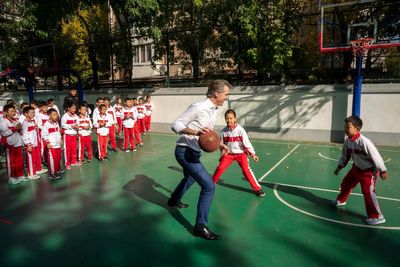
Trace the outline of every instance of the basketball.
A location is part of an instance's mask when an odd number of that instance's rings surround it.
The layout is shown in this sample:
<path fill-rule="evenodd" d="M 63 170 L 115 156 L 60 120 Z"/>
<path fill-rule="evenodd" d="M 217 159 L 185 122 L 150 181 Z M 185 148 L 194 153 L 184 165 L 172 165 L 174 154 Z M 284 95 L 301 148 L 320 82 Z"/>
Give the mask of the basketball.
<path fill-rule="evenodd" d="M 210 131 L 200 135 L 198 142 L 201 149 L 206 152 L 213 152 L 219 149 L 220 145 L 220 141 L 219 136 L 215 131 Z"/>

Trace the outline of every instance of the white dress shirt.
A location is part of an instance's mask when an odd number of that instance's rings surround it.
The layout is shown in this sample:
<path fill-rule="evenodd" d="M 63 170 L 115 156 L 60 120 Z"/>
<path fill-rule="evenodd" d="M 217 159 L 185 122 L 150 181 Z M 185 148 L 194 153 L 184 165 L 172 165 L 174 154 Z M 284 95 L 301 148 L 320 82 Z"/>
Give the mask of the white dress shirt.
<path fill-rule="evenodd" d="M 212 102 L 208 97 L 206 100 L 199 102 L 193 104 L 189 106 L 187 110 L 176 119 L 173 123 L 171 127 L 174 132 L 181 135 L 177 141 L 177 146 L 187 146 L 196 151 L 201 151 L 198 142 L 199 137 L 194 135 L 180 134 L 183 129 L 188 128 L 198 131 L 205 128 L 213 129 L 219 110 Z"/>

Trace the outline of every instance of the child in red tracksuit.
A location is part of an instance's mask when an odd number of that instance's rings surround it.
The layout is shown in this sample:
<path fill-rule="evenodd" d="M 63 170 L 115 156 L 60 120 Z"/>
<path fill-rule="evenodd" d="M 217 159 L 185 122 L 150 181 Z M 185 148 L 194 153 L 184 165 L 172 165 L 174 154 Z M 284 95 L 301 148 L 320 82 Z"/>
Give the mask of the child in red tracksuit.
<path fill-rule="evenodd" d="M 122 118 L 123 116 L 122 112 L 123 106 L 122 98 L 118 96 L 116 104 L 113 107 L 115 111 L 115 114 L 117 122 L 118 127 L 117 132 L 118 135 L 121 135 L 123 126 L 123 122 Z"/>
<path fill-rule="evenodd" d="M 48 109 L 47 102 L 43 101 L 38 101 L 38 106 L 39 112 L 36 113 L 37 119 L 36 123 L 38 124 L 39 130 L 38 132 L 39 134 L 40 145 L 39 145 L 41 153 L 42 161 L 43 162 L 47 164 L 47 157 L 48 159 L 47 153 L 48 151 L 44 143 L 42 136 L 42 132 L 44 124 L 49 120 L 49 117 L 47 113 Z"/>
<path fill-rule="evenodd" d="M 58 113 L 56 109 L 50 108 L 47 113 L 50 119 L 43 125 L 42 131 L 42 138 L 47 149 L 47 159 L 49 171 L 49 179 L 56 180 L 61 178 L 61 173 L 63 172 L 60 167 L 61 163 L 61 134 L 60 127 L 58 121 L 59 121 L 59 117 Z"/>
<path fill-rule="evenodd" d="M 124 138 L 124 148 L 125 152 L 136 151 L 136 147 L 134 137 L 134 129 L 137 118 L 137 109 L 132 105 L 134 104 L 133 99 L 127 97 L 126 102 L 126 107 L 123 108 L 123 116 Z M 130 148 L 129 150 L 129 146 L 130 144 Z"/>
<path fill-rule="evenodd" d="M 139 105 L 136 107 L 138 112 L 138 116 L 137 123 L 139 130 L 140 134 L 144 134 L 145 132 L 145 107 L 143 103 L 143 98 L 139 98 Z"/>
<path fill-rule="evenodd" d="M 385 219 L 382 213 L 375 191 L 376 182 L 379 175 L 384 180 L 388 178 L 387 170 L 383 160 L 373 143 L 367 138 L 360 134 L 360 131 L 362 127 L 362 120 L 355 116 L 351 116 L 345 119 L 345 132 L 348 137 L 343 144 L 342 155 L 338 163 L 338 165 L 334 173 L 338 175 L 341 169 L 345 168 L 351 157 L 354 163 L 351 169 L 344 178 L 341 184 L 340 192 L 336 199 L 331 204 L 336 207 L 346 205 L 346 201 L 354 187 L 360 182 L 368 218 L 365 219 L 365 224 L 374 225 L 385 223 Z"/>
<path fill-rule="evenodd" d="M 82 166 L 77 160 L 77 135 L 79 126 L 78 125 L 78 116 L 74 113 L 76 113 L 76 104 L 71 102 L 67 104 L 67 112 L 62 116 L 61 123 L 61 127 L 63 128 L 64 134 L 63 139 L 64 137 L 64 153 L 66 170 L 70 170 L 72 166 Z"/>
<path fill-rule="evenodd" d="M 98 156 L 100 161 L 108 160 L 107 151 L 107 145 L 109 132 L 109 128 L 111 127 L 113 120 L 113 118 L 107 113 L 107 109 L 106 105 L 102 104 L 99 107 L 99 114 L 93 121 L 93 125 L 96 129 L 96 132 L 98 140 Z"/>
<path fill-rule="evenodd" d="M 92 160 L 92 145 L 91 130 L 93 127 L 92 123 L 88 114 L 87 113 L 87 108 L 85 105 L 81 105 L 79 109 L 79 113 L 78 124 L 79 128 L 78 132 L 79 136 L 79 162 L 83 163 L 84 161 L 84 156 L 85 148 L 87 151 L 87 155 L 89 164 Z"/>
<path fill-rule="evenodd" d="M 16 111 L 13 105 L 8 104 L 3 107 L 5 118 L 1 120 L 0 125 L 0 132 L 2 137 L 2 141 L 5 149 L 6 161 L 6 166 L 9 183 L 13 184 L 17 184 L 23 181 L 30 180 L 25 178 L 24 174 L 23 157 L 23 152 L 22 150 L 23 142 L 21 134 L 22 126 L 15 117 Z"/>
<path fill-rule="evenodd" d="M 38 179 L 41 177 L 37 173 L 37 171 L 40 167 L 37 165 L 41 164 L 41 159 L 40 150 L 38 146 L 39 142 L 38 137 L 38 127 L 35 121 L 35 109 L 30 106 L 23 108 L 23 113 L 26 117 L 22 124 L 22 137 L 25 148 L 28 173 L 28 179 Z"/>
<path fill-rule="evenodd" d="M 116 147 L 117 149 L 116 136 L 116 128 L 117 122 L 114 108 L 110 105 L 110 99 L 107 97 L 105 97 L 104 100 L 104 104 L 105 104 L 107 108 L 107 112 L 109 115 L 112 121 L 110 122 L 111 124 L 109 128 L 109 133 L 111 149 L 112 152 L 117 152 Z"/>
<path fill-rule="evenodd" d="M 145 108 L 145 130 L 146 132 L 150 132 L 151 120 L 152 114 L 154 109 L 154 105 L 151 101 L 151 97 L 152 96 L 148 95 L 146 96 L 146 100 L 144 104 Z"/>
<path fill-rule="evenodd" d="M 226 111 L 225 118 L 227 125 L 221 132 L 221 141 L 228 149 L 228 151 L 223 150 L 220 162 L 212 178 L 215 184 L 216 183 L 224 171 L 235 161 L 237 162 L 242 169 L 242 172 L 249 182 L 257 196 L 261 197 L 266 196 L 262 189 L 252 171 L 249 165 L 248 154 L 252 157 L 254 161 L 258 162 L 259 158 L 258 158 L 245 130 L 241 126 L 237 124 L 236 114 L 234 110 L 231 109 Z"/>

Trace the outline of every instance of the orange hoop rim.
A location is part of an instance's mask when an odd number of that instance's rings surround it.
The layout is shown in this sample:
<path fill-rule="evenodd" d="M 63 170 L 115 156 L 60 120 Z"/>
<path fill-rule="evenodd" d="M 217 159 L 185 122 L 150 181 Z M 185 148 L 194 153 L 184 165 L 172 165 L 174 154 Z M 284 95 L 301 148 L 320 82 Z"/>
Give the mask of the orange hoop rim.
<path fill-rule="evenodd" d="M 351 43 L 353 51 L 354 54 L 361 55 L 361 56 L 366 54 L 368 50 L 373 43 L 375 39 L 373 38 L 361 38 L 351 41 Z"/>

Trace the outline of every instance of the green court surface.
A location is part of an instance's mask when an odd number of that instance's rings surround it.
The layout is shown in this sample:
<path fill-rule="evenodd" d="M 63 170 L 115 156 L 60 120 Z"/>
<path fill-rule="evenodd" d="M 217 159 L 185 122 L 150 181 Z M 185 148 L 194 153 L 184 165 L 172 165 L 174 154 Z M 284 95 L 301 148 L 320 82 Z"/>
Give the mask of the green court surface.
<path fill-rule="evenodd" d="M 239 167 L 234 164 L 223 175 L 217 187 L 209 218 L 209 227 L 224 238 L 219 241 L 208 241 L 194 237 L 191 233 L 196 212 L 196 205 L 200 187 L 195 183 L 182 200 L 191 207 L 181 210 L 167 208 L 166 203 L 170 194 L 182 177 L 181 168 L 175 160 L 173 152 L 177 136 L 173 135 L 152 133 L 143 137 L 145 145 L 133 153 L 120 152 L 111 154 L 108 162 L 100 163 L 96 160 L 81 167 L 74 167 L 58 181 L 49 181 L 46 174 L 40 179 L 13 186 L 7 184 L 4 170 L 1 171 L 0 198 L 0 266 L 110 266 L 249 266 L 399 266 L 400 258 L 400 148 L 379 148 L 389 170 L 389 180 L 377 182 L 377 192 L 387 223 L 369 228 L 363 222 L 365 211 L 359 186 L 354 191 L 343 208 L 331 209 L 328 202 L 336 197 L 340 183 L 350 165 L 338 176 L 333 175 L 341 149 L 341 145 L 252 140 L 260 159 L 259 163 L 251 162 L 251 166 L 256 176 L 263 179 L 262 184 L 267 194 L 264 198 L 257 198 L 250 189 L 250 185 L 243 178 Z M 218 153 L 203 153 L 202 161 L 211 174 L 218 164 Z"/>

